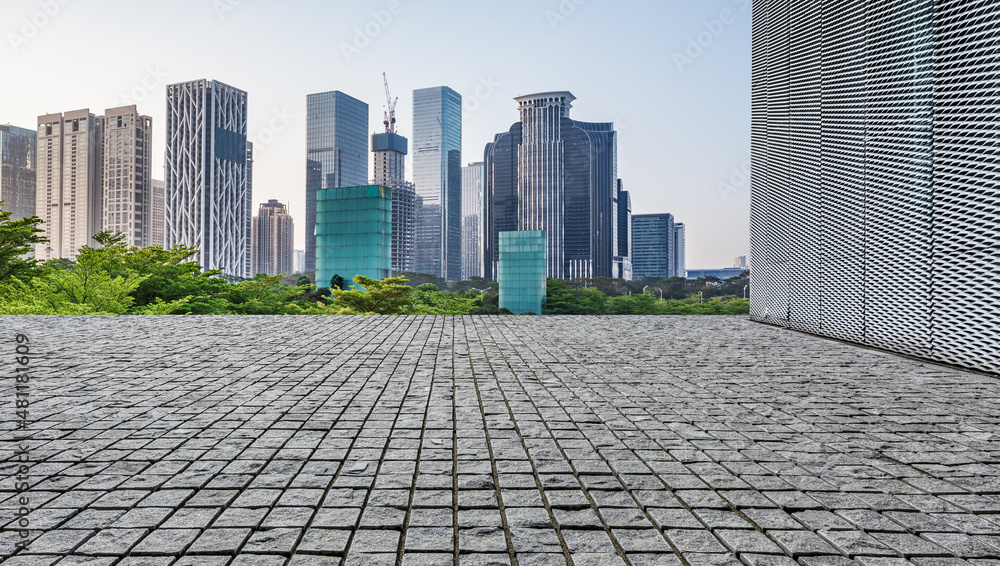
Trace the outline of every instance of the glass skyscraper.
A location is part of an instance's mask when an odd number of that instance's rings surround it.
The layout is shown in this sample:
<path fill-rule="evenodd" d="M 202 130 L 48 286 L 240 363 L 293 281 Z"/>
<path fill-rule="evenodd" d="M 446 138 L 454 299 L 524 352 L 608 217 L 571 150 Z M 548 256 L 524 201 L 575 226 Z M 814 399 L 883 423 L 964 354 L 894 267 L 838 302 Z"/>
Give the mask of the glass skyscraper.
<path fill-rule="evenodd" d="M 482 276 L 481 252 L 482 248 L 482 225 L 481 221 L 483 196 L 483 175 L 484 167 L 482 162 L 468 164 L 462 170 L 462 272 L 461 279 L 466 280 L 474 276 Z"/>
<path fill-rule="evenodd" d="M 664 279 L 677 276 L 676 255 L 675 221 L 673 215 L 668 213 L 661 214 L 648 214 L 636 215 L 632 216 L 633 230 L 633 275 L 635 279 L 652 278 Z"/>
<path fill-rule="evenodd" d="M 1000 265 L 1000 104 L 997 96 L 1000 24 L 997 0 L 912 0 L 904 2 L 872 2 L 861 0 L 753 1 L 752 138 L 753 167 L 750 216 L 751 319 L 984 371 L 1000 372 L 1000 284 L 997 276 Z"/>
<path fill-rule="evenodd" d="M 531 313 L 540 315 L 546 294 L 547 248 L 545 231 L 511 231 L 498 234 L 499 249 L 498 257 L 499 307 L 506 308 L 516 314 Z"/>
<path fill-rule="evenodd" d="M 384 279 L 390 276 L 391 263 L 392 189 L 384 186 L 364 186 L 324 189 L 317 192 L 316 239 L 316 284 L 320 287 L 329 287 L 332 276 L 339 275 L 348 283 L 357 275 L 375 279 Z"/>
<path fill-rule="evenodd" d="M 615 251 L 613 277 L 628 280 L 633 279 L 632 242 L 632 220 L 631 201 L 629 192 L 624 190 L 624 186 L 622 180 L 618 178 L 616 195 L 614 201 L 614 216 L 615 220 L 614 231 Z"/>
<path fill-rule="evenodd" d="M 614 208 L 617 186 L 617 137 L 612 123 L 588 123 L 569 119 L 571 103 L 575 98 L 570 92 L 542 93 L 517 97 L 521 119 L 506 133 L 500 134 L 485 148 L 484 262 L 485 276 L 495 278 L 498 258 L 498 233 L 505 230 L 546 230 L 548 250 L 548 277 L 565 279 L 613 276 L 618 244 L 615 240 L 616 217 Z"/>
<path fill-rule="evenodd" d="M 461 279 L 461 171 L 462 113 L 461 96 L 450 88 L 442 86 L 415 90 L 413 102 L 414 137 L 413 150 L 414 179 L 418 199 L 416 256 L 414 271 L 427 273 L 449 280 Z"/>
<path fill-rule="evenodd" d="M 307 147 L 306 180 L 306 215 L 305 270 L 310 273 L 316 270 L 316 243 L 315 234 L 317 207 L 317 192 L 324 189 L 368 185 L 368 129 L 369 109 L 367 104 L 338 91 L 333 91 L 307 95 L 306 143 Z"/>
<path fill-rule="evenodd" d="M 11 220 L 17 220 L 35 215 L 36 205 L 36 158 L 37 134 L 35 130 L 0 124 L 0 201 L 3 201 L 2 209 L 12 213 Z"/>

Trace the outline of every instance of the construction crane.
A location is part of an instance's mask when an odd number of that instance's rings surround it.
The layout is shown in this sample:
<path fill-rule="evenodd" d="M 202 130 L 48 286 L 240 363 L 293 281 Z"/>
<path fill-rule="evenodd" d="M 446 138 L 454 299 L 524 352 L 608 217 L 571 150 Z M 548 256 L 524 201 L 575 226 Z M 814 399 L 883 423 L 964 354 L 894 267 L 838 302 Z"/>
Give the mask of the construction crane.
<path fill-rule="evenodd" d="M 387 104 L 387 109 L 385 113 L 384 124 L 386 133 L 395 133 L 395 106 L 398 101 L 398 97 L 394 99 L 391 97 L 387 80 L 386 73 L 384 71 L 383 74 Z"/>

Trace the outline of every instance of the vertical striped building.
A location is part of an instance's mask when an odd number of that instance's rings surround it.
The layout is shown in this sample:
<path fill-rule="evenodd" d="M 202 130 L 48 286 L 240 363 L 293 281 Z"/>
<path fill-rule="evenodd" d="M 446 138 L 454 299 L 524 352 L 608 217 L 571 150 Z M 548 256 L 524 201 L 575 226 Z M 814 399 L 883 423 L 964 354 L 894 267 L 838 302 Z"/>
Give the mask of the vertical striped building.
<path fill-rule="evenodd" d="M 873 2 L 862 0 L 754 0 L 753 43 L 751 251 L 751 316 L 757 320 L 980 370 L 1000 371 L 1000 130 L 1000 43 L 1000 0 L 920 0 Z"/>
<path fill-rule="evenodd" d="M 165 176 L 165 222 L 164 245 L 168 248 L 179 244 L 197 247 L 198 251 L 196 258 L 203 269 L 225 268 L 225 274 L 237 277 L 249 277 L 251 269 L 250 252 L 250 196 L 247 132 L 247 92 L 217 81 L 197 80 L 167 86 Z"/>

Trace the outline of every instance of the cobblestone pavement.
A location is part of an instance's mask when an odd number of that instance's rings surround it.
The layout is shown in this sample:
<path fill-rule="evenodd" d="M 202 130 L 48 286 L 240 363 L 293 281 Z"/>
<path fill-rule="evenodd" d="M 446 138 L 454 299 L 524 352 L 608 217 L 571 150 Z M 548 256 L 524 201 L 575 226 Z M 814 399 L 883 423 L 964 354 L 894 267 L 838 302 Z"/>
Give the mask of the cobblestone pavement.
<path fill-rule="evenodd" d="M 1000 566 L 1000 379 L 934 366 L 751 322 L 741 317 L 328 317 L 3 317 L 3 458 L 0 491 L 0 553 L 5 565 L 458 565 L 604 565 L 893 566 Z M 29 450 L 23 456 L 16 447 L 13 332 L 30 337 Z M 29 546 L 19 550 L 19 497 L 27 497 Z M 30 490 L 15 494 L 18 457 L 27 460 Z"/>

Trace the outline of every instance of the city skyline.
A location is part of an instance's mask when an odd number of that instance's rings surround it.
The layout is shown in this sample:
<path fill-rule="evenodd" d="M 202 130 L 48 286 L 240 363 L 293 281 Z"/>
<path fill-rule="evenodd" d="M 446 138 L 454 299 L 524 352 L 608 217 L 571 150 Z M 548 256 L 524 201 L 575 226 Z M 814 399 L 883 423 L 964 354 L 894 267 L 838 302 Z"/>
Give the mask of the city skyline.
<path fill-rule="evenodd" d="M 582 98 L 575 110 L 593 121 L 612 121 L 619 132 L 619 174 L 632 194 L 633 213 L 669 212 L 687 220 L 691 233 L 688 263 L 695 267 L 718 267 L 747 252 L 749 184 L 741 179 L 749 148 L 749 102 L 749 82 L 749 4 L 727 0 L 698 2 L 631 2 L 627 6 L 597 1 L 558 3 L 524 2 L 485 6 L 474 15 L 461 10 L 427 9 L 403 2 L 390 14 L 391 1 L 332 7 L 310 5 L 310 18 L 301 18 L 306 3 L 290 3 L 281 7 L 223 1 L 219 2 L 181 2 L 149 8 L 149 16 L 160 22 L 129 50 L 116 55 L 116 69 L 96 79 L 56 57 L 77 28 L 129 19 L 115 10 L 81 10 L 69 2 L 29 39 L 21 28 L 40 8 L 36 2 L 8 1 L 2 8 L 9 34 L 26 40 L 5 46 L 14 78 L 33 87 L 6 95 L 0 122 L 30 128 L 43 113 L 76 108 L 104 108 L 134 104 L 154 121 L 152 178 L 163 178 L 164 130 L 165 85 L 209 76 L 248 91 L 248 137 L 255 142 L 254 203 L 274 198 L 289 203 L 293 216 L 305 218 L 305 97 L 310 93 L 340 90 L 370 105 L 368 134 L 381 131 L 385 99 L 381 73 L 385 70 L 394 96 L 400 96 L 397 111 L 400 134 L 413 140 L 412 91 L 445 84 L 463 95 L 463 164 L 479 160 L 485 144 L 517 118 L 515 95 L 550 90 L 571 90 Z M 501 28 L 515 25 L 517 38 L 502 54 L 489 48 L 505 34 L 485 28 L 463 48 L 423 31 L 448 23 L 467 23 L 486 18 Z M 518 63 L 525 54 L 558 48 L 562 62 L 556 67 Z M 630 30 L 613 45 L 592 41 L 592 33 L 606 25 Z M 173 24 L 190 28 L 190 40 L 162 50 Z M 242 42 L 245 53 L 238 58 L 202 56 L 232 42 Z M 99 38 L 79 48 L 83 57 L 120 44 Z M 306 52 L 324 56 L 324 63 L 307 67 L 297 62 Z M 309 33 L 321 23 L 329 28 L 322 43 Z M 363 41 L 355 33 L 366 28 L 380 31 Z M 652 72 L 642 60 L 650 55 L 657 64 Z M 297 241 L 304 241 L 304 222 L 297 227 Z M 130 26 L 119 26 L 119 34 L 134 34 Z M 108 8 L 118 2 L 95 2 Z M 306 28 L 291 34 L 283 29 Z"/>

